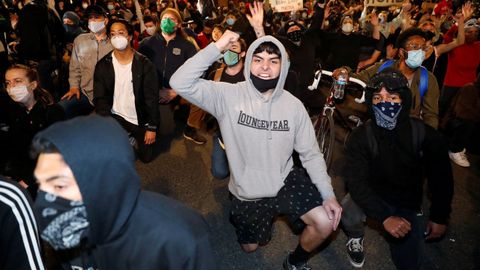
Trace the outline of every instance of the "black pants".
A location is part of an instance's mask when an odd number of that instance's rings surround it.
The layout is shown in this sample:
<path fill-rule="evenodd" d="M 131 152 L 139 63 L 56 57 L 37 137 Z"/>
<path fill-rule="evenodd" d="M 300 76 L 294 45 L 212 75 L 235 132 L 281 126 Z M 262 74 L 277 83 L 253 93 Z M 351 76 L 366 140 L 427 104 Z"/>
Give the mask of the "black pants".
<path fill-rule="evenodd" d="M 411 223 L 411 230 L 405 237 L 397 239 L 385 232 L 385 237 L 389 245 L 391 256 L 396 268 L 402 270 L 408 270 L 421 269 L 423 257 L 424 240 L 423 235 L 424 229 L 423 222 L 423 217 L 419 217 L 415 211 L 398 208 L 391 206 L 395 216 L 403 217 Z M 342 226 L 345 232 L 348 237 L 357 238 L 365 236 L 365 223 L 366 217 L 362 209 L 354 202 L 348 193 L 342 201 L 342 206 L 343 210 L 341 220 Z"/>
<path fill-rule="evenodd" d="M 146 130 L 146 128 L 135 125 L 127 121 L 120 116 L 114 114 L 112 115 L 121 125 L 129 134 L 129 136 L 134 137 L 137 143 L 138 147 L 136 154 L 139 159 L 144 163 L 148 163 L 152 161 L 154 156 L 153 153 L 155 143 L 148 145 L 146 145 L 144 141 Z"/>
<path fill-rule="evenodd" d="M 448 123 L 446 128 L 446 132 L 448 137 L 449 145 L 449 150 L 455 153 L 460 152 L 472 143 L 475 139 L 478 134 L 479 129 L 479 125 L 471 121 L 463 119 L 457 118 L 452 118 Z"/>
<path fill-rule="evenodd" d="M 445 115 L 452 102 L 453 99 L 460 89 L 460 87 L 454 87 L 444 86 L 441 91 L 440 97 L 439 100 L 439 119 L 442 119 Z"/>

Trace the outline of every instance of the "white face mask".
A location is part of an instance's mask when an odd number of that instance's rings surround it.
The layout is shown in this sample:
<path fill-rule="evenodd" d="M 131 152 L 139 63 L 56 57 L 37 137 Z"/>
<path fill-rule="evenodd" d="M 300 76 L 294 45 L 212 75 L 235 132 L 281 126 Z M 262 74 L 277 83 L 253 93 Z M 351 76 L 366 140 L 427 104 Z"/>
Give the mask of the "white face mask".
<path fill-rule="evenodd" d="M 102 21 L 103 22 L 98 22 L 92 21 L 88 23 L 88 28 L 94 33 L 98 33 L 102 31 L 105 27 L 105 23 Z"/>
<path fill-rule="evenodd" d="M 343 32 L 347 33 L 351 33 L 353 30 L 353 24 L 349 23 L 345 23 L 347 24 L 343 24 L 342 29 Z"/>
<path fill-rule="evenodd" d="M 26 85 L 18 85 L 16 86 L 6 90 L 7 91 L 9 95 L 14 101 L 19 103 L 23 103 L 23 104 L 27 102 L 31 94 L 28 90 L 28 89 Z"/>
<path fill-rule="evenodd" d="M 128 39 L 126 37 L 122 36 L 115 36 L 111 38 L 111 43 L 114 48 L 118 50 L 123 50 L 127 47 L 128 43 Z"/>
<path fill-rule="evenodd" d="M 113 5 L 109 5 L 107 6 L 109 10 L 112 10 L 116 7 Z"/>
<path fill-rule="evenodd" d="M 83 9 L 86 9 L 88 7 L 88 3 L 83 3 L 82 6 Z"/>
<path fill-rule="evenodd" d="M 156 27 L 154 26 L 150 27 L 146 27 L 146 31 L 148 35 L 152 36 L 154 35 L 156 31 Z"/>

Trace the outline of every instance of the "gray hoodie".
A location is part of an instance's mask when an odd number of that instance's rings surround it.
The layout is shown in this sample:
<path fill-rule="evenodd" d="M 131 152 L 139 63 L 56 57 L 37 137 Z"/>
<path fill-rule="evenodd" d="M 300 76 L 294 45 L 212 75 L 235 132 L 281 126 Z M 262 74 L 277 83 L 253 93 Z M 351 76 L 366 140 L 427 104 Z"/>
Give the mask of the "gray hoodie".
<path fill-rule="evenodd" d="M 246 81 L 233 84 L 222 82 L 216 82 L 200 79 L 203 73 L 211 64 L 222 56 L 215 44 L 211 44 L 184 63 L 171 77 L 170 84 L 177 93 L 192 103 L 211 113 L 218 120 L 225 145 L 231 173 L 229 185 L 230 192 L 240 200 L 253 200 L 270 197 L 275 197 L 284 184 L 285 179 L 293 167 L 292 153 L 295 149 L 299 154 L 303 165 L 324 199 L 334 197 L 331 181 L 326 171 L 326 166 L 315 136 L 311 121 L 302 103 L 288 92 L 283 89 L 289 66 L 288 56 L 283 45 L 272 36 L 265 36 L 252 43 L 247 52 L 244 71 Z M 250 79 L 250 68 L 253 52 L 261 43 L 270 41 L 277 45 L 281 52 L 281 70 L 278 84 L 270 97 L 266 97 L 255 88 Z"/>

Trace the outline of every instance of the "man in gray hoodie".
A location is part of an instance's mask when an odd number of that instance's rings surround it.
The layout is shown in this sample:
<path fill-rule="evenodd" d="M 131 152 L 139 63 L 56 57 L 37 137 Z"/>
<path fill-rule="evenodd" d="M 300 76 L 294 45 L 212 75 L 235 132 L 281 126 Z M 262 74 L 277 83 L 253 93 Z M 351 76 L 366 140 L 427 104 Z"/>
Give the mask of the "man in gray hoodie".
<path fill-rule="evenodd" d="M 271 239 L 271 228 L 274 218 L 284 213 L 294 225 L 299 225 L 302 230 L 297 248 L 287 256 L 283 265 L 284 269 L 310 269 L 306 263 L 310 255 L 337 227 L 341 214 L 341 209 L 335 197 L 322 155 L 318 146 L 310 119 L 302 103 L 288 92 L 283 89 L 289 66 L 288 56 L 282 44 L 276 39 L 270 36 L 261 37 L 252 44 L 247 52 L 244 71 L 246 81 L 233 84 L 209 81 L 200 79 L 203 72 L 238 40 L 238 34 L 227 30 L 218 41 L 209 45 L 184 63 L 171 78 L 170 84 L 177 93 L 192 103 L 207 111 L 217 118 L 223 137 L 231 172 L 229 190 L 232 195 L 231 222 L 235 226 L 238 240 L 245 252 L 253 252 L 261 245 L 265 245 Z M 298 152 L 304 169 L 293 168 L 292 153 L 294 149 Z"/>

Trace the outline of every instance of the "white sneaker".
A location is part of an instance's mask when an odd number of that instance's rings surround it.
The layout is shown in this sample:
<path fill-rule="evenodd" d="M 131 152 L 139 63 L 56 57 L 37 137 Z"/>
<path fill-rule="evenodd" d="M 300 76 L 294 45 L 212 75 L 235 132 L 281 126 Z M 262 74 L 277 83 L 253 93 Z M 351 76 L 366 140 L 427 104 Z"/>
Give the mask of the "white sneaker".
<path fill-rule="evenodd" d="M 449 156 L 452 161 L 456 164 L 462 167 L 470 167 L 470 162 L 469 162 L 465 153 L 466 151 L 464 148 L 461 152 L 453 153 L 449 151 Z"/>

